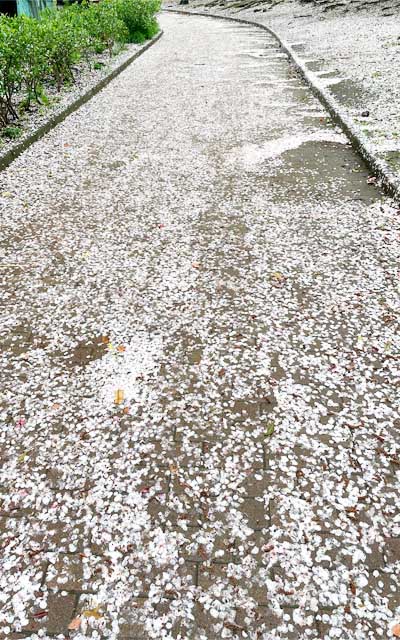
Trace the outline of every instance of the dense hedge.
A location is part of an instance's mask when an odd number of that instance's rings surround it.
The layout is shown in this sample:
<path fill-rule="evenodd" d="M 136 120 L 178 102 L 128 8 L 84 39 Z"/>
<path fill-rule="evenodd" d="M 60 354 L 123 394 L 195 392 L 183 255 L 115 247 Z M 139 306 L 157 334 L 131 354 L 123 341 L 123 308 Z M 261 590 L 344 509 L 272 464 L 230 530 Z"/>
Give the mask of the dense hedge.
<path fill-rule="evenodd" d="M 59 91 L 64 84 L 74 82 L 74 68 L 82 60 L 90 61 L 91 56 L 108 50 L 111 56 L 116 43 L 141 42 L 153 36 L 159 30 L 155 16 L 160 7 L 160 0 L 102 0 L 98 4 L 86 3 L 67 6 L 62 9 L 47 10 L 42 13 L 39 20 L 24 16 L 10 17 L 0 15 L 0 127 L 4 127 L 17 120 L 21 112 L 30 108 L 32 102 L 47 103 L 45 85 L 54 84 Z"/>

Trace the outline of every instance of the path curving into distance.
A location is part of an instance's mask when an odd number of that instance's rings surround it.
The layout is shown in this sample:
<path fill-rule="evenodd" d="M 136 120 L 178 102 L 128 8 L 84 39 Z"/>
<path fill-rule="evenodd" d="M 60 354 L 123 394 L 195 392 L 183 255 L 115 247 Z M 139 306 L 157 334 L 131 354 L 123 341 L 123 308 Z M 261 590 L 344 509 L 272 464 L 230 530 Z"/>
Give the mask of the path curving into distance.
<path fill-rule="evenodd" d="M 161 15 L 164 37 L 102 92 L 24 154 L 0 175 L 1 326 L 0 331 L 0 637 L 29 637 L 210 640 L 228 638 L 300 640 L 339 638 L 358 640 L 384 638 L 397 620 L 400 525 L 398 510 L 399 448 L 398 213 L 377 189 L 367 183 L 368 173 L 315 99 L 297 77 L 272 38 L 257 29 L 200 17 Z"/>

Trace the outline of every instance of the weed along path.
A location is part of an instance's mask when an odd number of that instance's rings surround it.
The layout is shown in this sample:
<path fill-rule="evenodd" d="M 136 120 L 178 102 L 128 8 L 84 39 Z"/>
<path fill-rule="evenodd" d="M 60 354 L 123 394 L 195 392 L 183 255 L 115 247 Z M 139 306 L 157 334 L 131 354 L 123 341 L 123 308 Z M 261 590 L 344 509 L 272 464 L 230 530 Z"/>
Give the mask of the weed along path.
<path fill-rule="evenodd" d="M 1 637 L 42 637 L 209 640 L 228 638 L 297 640 L 331 638 L 362 640 L 392 637 L 400 616 L 396 576 L 399 568 L 400 522 L 398 511 L 399 448 L 398 211 L 368 180 L 368 173 L 268 35 L 254 28 L 200 17 L 162 15 L 163 38 L 99 94 L 1 173 L 1 300 L 0 563 Z"/>

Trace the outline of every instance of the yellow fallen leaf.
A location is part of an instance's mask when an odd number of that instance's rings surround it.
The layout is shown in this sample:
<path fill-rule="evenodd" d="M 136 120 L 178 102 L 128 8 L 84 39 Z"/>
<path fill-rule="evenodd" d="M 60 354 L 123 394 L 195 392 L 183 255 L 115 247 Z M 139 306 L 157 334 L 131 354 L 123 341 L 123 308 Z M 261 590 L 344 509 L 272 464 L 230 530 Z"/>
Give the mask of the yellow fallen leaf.
<path fill-rule="evenodd" d="M 276 281 L 281 282 L 285 279 L 284 275 L 280 272 L 275 272 L 272 274 L 272 278 Z"/>
<path fill-rule="evenodd" d="M 2 193 L 2 196 L 6 198 L 12 197 L 12 193 L 8 191 L 6 191 Z"/>
<path fill-rule="evenodd" d="M 95 607 L 91 609 L 88 609 L 83 611 L 83 615 L 88 618 L 91 617 L 98 619 L 102 618 L 102 614 L 100 611 L 98 606 Z"/>
<path fill-rule="evenodd" d="M 78 630 L 80 626 L 81 622 L 81 618 L 77 617 L 73 619 L 68 626 L 68 629 L 71 630 Z"/>
<path fill-rule="evenodd" d="M 26 452 L 22 453 L 18 458 L 18 462 L 24 462 L 28 456 L 28 453 Z"/>
<path fill-rule="evenodd" d="M 114 400 L 115 404 L 121 404 L 124 400 L 124 391 L 121 389 L 117 389 L 115 392 Z"/>

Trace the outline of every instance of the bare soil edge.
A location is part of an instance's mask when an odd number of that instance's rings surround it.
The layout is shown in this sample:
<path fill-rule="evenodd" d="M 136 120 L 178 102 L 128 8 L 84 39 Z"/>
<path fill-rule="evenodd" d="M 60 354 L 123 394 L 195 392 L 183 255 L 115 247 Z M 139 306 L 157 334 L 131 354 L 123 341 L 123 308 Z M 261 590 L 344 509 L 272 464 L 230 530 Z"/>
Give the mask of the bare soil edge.
<path fill-rule="evenodd" d="M 53 115 L 49 110 L 49 118 L 37 128 L 21 139 L 16 145 L 0 154 L 0 171 L 4 170 L 8 166 L 29 147 L 54 128 L 71 114 L 76 111 L 104 88 L 133 62 L 159 40 L 164 33 L 161 29 L 159 33 L 146 43 L 138 50 L 116 67 L 107 75 L 77 97 L 76 97 L 59 112 Z"/>
<path fill-rule="evenodd" d="M 394 172 L 386 161 L 371 149 L 364 135 L 359 132 L 355 123 L 348 115 L 340 104 L 323 85 L 317 75 L 308 69 L 305 62 L 301 59 L 288 43 L 280 37 L 278 33 L 269 27 L 256 21 L 205 12 L 180 10 L 176 9 L 166 9 L 162 11 L 187 15 L 195 15 L 226 20 L 255 26 L 266 31 L 275 38 L 283 50 L 289 57 L 291 61 L 313 92 L 331 115 L 333 121 L 340 126 L 356 151 L 362 158 L 376 178 L 380 181 L 385 192 L 400 203 L 400 176 Z"/>

